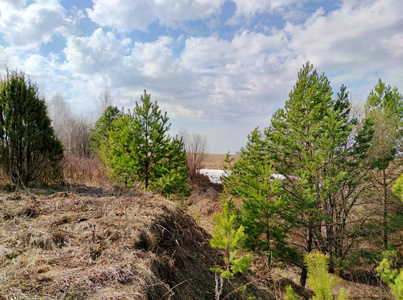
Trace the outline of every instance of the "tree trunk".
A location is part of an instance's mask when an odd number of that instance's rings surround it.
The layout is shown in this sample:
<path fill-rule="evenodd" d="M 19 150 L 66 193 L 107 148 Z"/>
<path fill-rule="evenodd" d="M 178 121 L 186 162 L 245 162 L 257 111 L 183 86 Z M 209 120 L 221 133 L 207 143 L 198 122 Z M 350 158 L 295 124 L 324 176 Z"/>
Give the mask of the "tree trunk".
<path fill-rule="evenodd" d="M 268 224 L 268 219 L 266 223 L 267 228 L 266 232 L 267 246 L 269 257 L 268 256 L 269 262 L 268 260 L 270 270 L 271 272 L 271 262 L 272 264 L 271 250 L 270 233 L 270 228 Z"/>
<path fill-rule="evenodd" d="M 308 231 L 307 234 L 306 246 L 307 254 L 311 253 L 312 249 L 313 237 L 312 229 L 310 225 L 307 230 Z M 300 280 L 300 284 L 303 286 L 305 286 L 307 278 L 308 271 L 306 266 L 304 263 L 304 267 L 303 265 L 302 270 Z"/>
<path fill-rule="evenodd" d="M 145 166 L 145 187 L 147 190 L 149 183 L 149 163 L 150 162 L 146 161 Z"/>
<path fill-rule="evenodd" d="M 385 250 L 387 249 L 388 243 L 387 221 L 388 210 L 387 201 L 387 191 L 386 174 L 385 170 L 386 169 L 382 170 L 383 182 L 382 181 L 383 189 L 382 201 L 383 203 L 383 241 Z"/>

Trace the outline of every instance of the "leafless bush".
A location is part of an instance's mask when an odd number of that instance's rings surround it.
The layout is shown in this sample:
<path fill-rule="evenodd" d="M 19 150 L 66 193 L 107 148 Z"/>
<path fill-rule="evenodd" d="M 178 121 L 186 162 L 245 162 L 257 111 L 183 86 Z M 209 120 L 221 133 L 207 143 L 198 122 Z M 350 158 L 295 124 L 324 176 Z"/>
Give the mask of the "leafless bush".
<path fill-rule="evenodd" d="M 183 140 L 184 146 L 187 153 L 187 160 L 188 166 L 190 170 L 190 175 L 192 179 L 196 177 L 195 176 L 199 170 L 203 168 L 203 164 L 206 158 L 206 153 L 208 149 L 207 140 L 206 136 L 202 135 L 203 134 L 195 133 L 189 134 L 187 130 L 181 130 L 179 135 Z"/>

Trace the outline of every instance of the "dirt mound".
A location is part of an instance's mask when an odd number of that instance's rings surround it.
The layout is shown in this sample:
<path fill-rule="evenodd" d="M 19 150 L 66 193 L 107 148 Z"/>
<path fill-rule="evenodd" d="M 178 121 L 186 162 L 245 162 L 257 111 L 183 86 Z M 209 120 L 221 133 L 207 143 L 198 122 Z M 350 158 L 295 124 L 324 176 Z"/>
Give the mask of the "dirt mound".
<path fill-rule="evenodd" d="M 100 197 L 98 193 L 88 194 L 69 192 L 60 192 L 55 194 L 40 196 L 33 196 L 0 194 L 0 299 L 214 299 L 214 275 L 208 270 L 222 260 L 217 251 L 209 246 L 209 235 L 174 203 L 150 194 L 139 194 L 128 197 Z M 247 295 L 235 293 L 230 298 L 247 298 Z M 233 289 L 226 283 L 225 294 L 231 293 Z"/>

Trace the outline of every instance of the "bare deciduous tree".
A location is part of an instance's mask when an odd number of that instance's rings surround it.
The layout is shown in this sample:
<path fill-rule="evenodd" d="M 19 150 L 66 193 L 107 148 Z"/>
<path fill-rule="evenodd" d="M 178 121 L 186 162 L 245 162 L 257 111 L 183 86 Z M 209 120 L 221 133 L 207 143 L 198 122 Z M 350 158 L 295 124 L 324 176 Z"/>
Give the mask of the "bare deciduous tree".
<path fill-rule="evenodd" d="M 49 114 L 52 121 L 52 125 L 58 138 L 62 141 L 65 149 L 65 153 L 71 153 L 72 143 L 70 136 L 71 136 L 71 127 L 69 124 L 72 118 L 69 104 L 64 100 L 63 96 L 59 91 L 53 96 L 49 106 Z"/>
<path fill-rule="evenodd" d="M 72 153 L 80 156 L 81 157 L 91 157 L 90 144 L 90 139 L 89 139 L 91 132 L 91 128 L 93 127 L 92 122 L 82 116 L 79 116 L 72 119 L 71 126 L 72 127 L 71 134 L 71 138 L 73 141 L 73 146 Z"/>
<path fill-rule="evenodd" d="M 113 100 L 110 92 L 108 88 L 106 87 L 102 90 L 101 90 L 99 94 L 97 99 L 95 101 L 97 108 L 97 117 L 101 116 L 106 109 L 110 106 L 112 105 Z"/>
<path fill-rule="evenodd" d="M 93 126 L 93 119 L 80 116 L 73 115 L 70 108 L 70 105 L 64 101 L 62 94 L 59 92 L 53 96 L 49 106 L 50 117 L 52 121 L 52 125 L 58 138 L 62 141 L 65 149 L 65 153 L 72 154 L 76 154 L 82 157 L 87 157 L 91 155 L 89 150 L 90 144 L 89 139 L 90 131 Z"/>
<path fill-rule="evenodd" d="M 193 178 L 199 170 L 203 168 L 203 164 L 206 157 L 206 153 L 208 149 L 207 138 L 203 135 L 198 133 L 194 133 L 190 134 L 187 130 L 182 129 L 179 133 L 179 135 L 183 140 L 184 146 L 187 153 L 187 161 L 190 172 L 190 177 Z"/>

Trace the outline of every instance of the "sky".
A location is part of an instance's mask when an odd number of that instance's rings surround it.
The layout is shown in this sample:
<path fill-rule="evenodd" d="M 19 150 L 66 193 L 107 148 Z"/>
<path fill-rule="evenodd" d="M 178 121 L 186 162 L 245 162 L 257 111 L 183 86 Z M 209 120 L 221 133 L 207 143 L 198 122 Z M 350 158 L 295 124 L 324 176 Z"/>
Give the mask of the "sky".
<path fill-rule="evenodd" d="M 362 104 L 379 79 L 403 92 L 403 0 L 344 0 L 340 1 L 302 0 L 0 0 L 0 74 L 5 75 L 6 68 L 24 71 L 38 86 L 42 96 L 49 102 L 58 91 L 76 114 L 92 115 L 96 108 L 95 101 L 103 89 L 108 88 L 117 107 L 133 108 L 145 89 L 170 119 L 172 136 L 182 129 L 207 136 L 210 153 L 234 153 L 246 144 L 248 134 L 256 127 L 264 128 L 269 126 L 271 116 L 278 108 L 282 108 L 297 79 L 298 70 L 308 61 L 321 73 L 325 73 L 332 85 L 335 96 L 341 84 L 346 85 L 353 101 Z"/>

